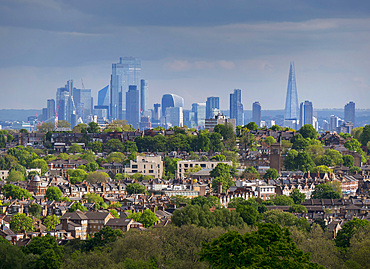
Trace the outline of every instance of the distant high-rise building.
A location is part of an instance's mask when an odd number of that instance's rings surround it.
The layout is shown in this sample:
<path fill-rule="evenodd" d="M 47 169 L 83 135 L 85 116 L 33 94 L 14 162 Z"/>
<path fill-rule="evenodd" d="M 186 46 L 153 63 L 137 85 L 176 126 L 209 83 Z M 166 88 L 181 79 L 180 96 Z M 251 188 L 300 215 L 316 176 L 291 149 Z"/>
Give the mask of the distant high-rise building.
<path fill-rule="evenodd" d="M 352 102 L 347 103 L 344 108 L 344 118 L 345 122 L 353 122 L 351 123 L 355 124 L 355 103 L 351 101 Z"/>
<path fill-rule="evenodd" d="M 66 120 L 67 106 L 68 101 L 70 94 L 69 88 L 67 86 L 69 83 L 69 82 L 73 83 L 72 81 L 68 81 L 66 86 L 65 87 L 61 88 L 58 88 L 56 94 L 56 110 L 58 118 L 58 120 Z"/>
<path fill-rule="evenodd" d="M 39 121 L 42 120 L 42 121 L 46 121 L 47 119 L 47 108 L 42 108 L 42 117 L 40 118 L 39 116 Z"/>
<path fill-rule="evenodd" d="M 140 120 L 139 127 L 140 130 L 144 130 L 151 129 L 151 124 L 150 117 L 148 116 L 141 116 Z"/>
<path fill-rule="evenodd" d="M 100 106 L 109 106 L 110 99 L 109 96 L 110 92 L 109 91 L 109 85 L 108 85 L 99 91 L 98 92 L 98 101 L 97 105 Z"/>
<path fill-rule="evenodd" d="M 80 118 L 84 123 L 89 123 L 92 113 L 92 108 L 93 110 L 92 104 L 91 89 L 78 89 L 74 88 L 73 91 L 73 100 L 75 108 L 75 113 L 78 119 Z"/>
<path fill-rule="evenodd" d="M 197 128 L 204 129 L 206 116 L 206 103 L 193 103 L 192 106 L 192 110 L 195 114 L 195 120 Z"/>
<path fill-rule="evenodd" d="M 219 97 L 208 97 L 206 103 L 206 118 L 212 118 L 219 113 L 220 106 L 219 103 Z"/>
<path fill-rule="evenodd" d="M 286 99 L 285 112 L 285 116 L 284 120 L 289 124 L 292 122 L 297 121 L 299 118 L 298 97 L 296 83 L 295 72 L 294 67 L 294 63 L 291 62 L 290 65 L 289 77 L 288 82 Z"/>
<path fill-rule="evenodd" d="M 148 88 L 148 84 L 146 80 L 142 79 L 140 82 L 140 111 L 141 115 L 146 111 L 147 107 L 147 100 Z"/>
<path fill-rule="evenodd" d="M 195 112 L 194 112 L 191 110 L 183 110 L 183 118 L 184 126 L 187 126 L 189 128 L 197 128 L 198 126 L 197 127 Z"/>
<path fill-rule="evenodd" d="M 183 107 L 176 106 L 178 107 L 167 107 L 165 111 L 165 120 L 166 128 L 171 127 L 176 127 L 174 126 L 181 127 L 183 126 Z"/>
<path fill-rule="evenodd" d="M 307 101 L 300 103 L 300 120 L 299 122 L 301 127 L 307 124 L 313 125 L 313 107 L 312 102 L 308 101 Z"/>
<path fill-rule="evenodd" d="M 141 62 L 139 59 L 132 57 L 121 57 L 119 63 L 112 64 L 112 68 L 110 96 L 110 103 L 111 107 L 110 109 L 111 119 L 125 119 L 126 107 L 126 102 L 125 95 L 129 88 L 129 85 L 136 85 L 138 90 L 140 86 Z"/>
<path fill-rule="evenodd" d="M 128 123 L 132 125 L 135 129 L 139 127 L 140 108 L 139 91 L 136 85 L 129 85 L 129 90 L 126 94 L 126 98 L 127 110 L 126 109 Z"/>
<path fill-rule="evenodd" d="M 184 99 L 181 97 L 177 95 L 173 94 L 164 94 L 162 98 L 162 105 L 161 103 L 162 111 L 162 116 L 164 124 L 166 122 L 165 117 L 167 116 L 166 112 L 167 108 L 174 107 L 183 107 L 184 105 Z"/>
<path fill-rule="evenodd" d="M 252 106 L 252 121 L 256 123 L 260 128 L 261 126 L 261 106 L 259 102 L 254 102 Z"/>
<path fill-rule="evenodd" d="M 152 111 L 151 116 L 152 114 L 151 120 L 152 128 L 154 128 L 160 125 L 161 113 L 160 104 L 154 104 L 154 108 L 150 111 Z"/>
<path fill-rule="evenodd" d="M 243 126 L 244 124 L 244 119 L 243 106 L 241 102 L 241 90 L 239 89 L 235 89 L 233 93 L 230 94 L 230 118 L 236 120 L 236 125 L 239 126 Z"/>
<path fill-rule="evenodd" d="M 336 131 L 338 126 L 339 126 L 339 122 L 340 118 L 336 116 L 332 115 L 331 114 L 330 121 L 330 131 L 332 132 Z"/>
<path fill-rule="evenodd" d="M 47 109 L 46 114 L 44 118 L 45 121 L 54 121 L 55 113 L 55 100 L 53 99 L 48 99 L 47 102 Z"/>

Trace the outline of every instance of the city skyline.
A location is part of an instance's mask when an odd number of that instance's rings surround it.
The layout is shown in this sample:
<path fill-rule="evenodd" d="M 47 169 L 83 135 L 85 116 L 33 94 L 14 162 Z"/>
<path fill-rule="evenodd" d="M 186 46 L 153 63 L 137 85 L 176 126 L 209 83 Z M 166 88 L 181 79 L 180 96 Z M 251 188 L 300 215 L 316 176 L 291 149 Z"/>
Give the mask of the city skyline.
<path fill-rule="evenodd" d="M 192 103 L 205 102 L 207 96 L 220 96 L 220 109 L 228 109 L 228 93 L 234 89 L 243 89 L 242 103 L 249 108 L 254 100 L 259 100 L 265 109 L 284 109 L 287 65 L 295 60 L 298 86 L 301 100 L 311 100 L 317 108 L 339 108 L 352 99 L 358 108 L 368 108 L 367 102 L 370 98 L 370 83 L 368 75 L 370 68 L 368 49 L 370 42 L 370 2 L 358 1 L 349 3 L 334 1 L 315 3 L 308 1 L 293 2 L 289 1 L 242 1 L 216 1 L 200 3 L 196 1 L 160 1 L 154 6 L 144 1 L 111 1 L 110 5 L 97 1 L 83 2 L 52 1 L 46 4 L 41 1 L 4 1 L 0 2 L 0 36 L 2 40 L 0 55 L 0 78 L 2 82 L 0 108 L 27 109 L 43 108 L 45 99 L 55 98 L 55 88 L 73 78 L 76 88 L 82 88 L 81 78 L 96 100 L 98 90 L 110 84 L 111 66 L 119 57 L 128 56 L 140 57 L 143 68 L 142 75 L 151 87 L 147 107 L 161 101 L 153 98 L 169 92 L 182 96 L 186 100 L 185 108 L 190 108 Z"/>

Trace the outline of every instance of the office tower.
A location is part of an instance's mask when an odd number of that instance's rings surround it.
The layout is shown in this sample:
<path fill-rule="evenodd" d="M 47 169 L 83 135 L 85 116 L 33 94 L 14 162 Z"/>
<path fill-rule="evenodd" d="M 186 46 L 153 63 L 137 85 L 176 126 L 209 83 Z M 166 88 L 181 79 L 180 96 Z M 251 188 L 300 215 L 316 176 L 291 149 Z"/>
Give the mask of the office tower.
<path fill-rule="evenodd" d="M 177 95 L 173 94 L 164 94 L 162 98 L 162 105 L 161 103 L 162 111 L 162 117 L 166 118 L 166 109 L 170 107 L 183 107 L 184 105 L 184 99 L 181 97 Z"/>
<path fill-rule="evenodd" d="M 241 91 L 240 89 L 236 89 L 233 91 L 235 92 L 230 94 L 230 118 L 236 120 L 236 125 L 239 126 L 243 126 L 244 124 L 244 119 L 243 106 L 241 102 Z"/>
<path fill-rule="evenodd" d="M 91 89 L 78 89 L 74 88 L 73 91 L 73 100 L 75 108 L 75 113 L 78 119 L 81 118 L 82 122 L 87 123 L 89 123 L 91 118 L 92 110 Z"/>
<path fill-rule="evenodd" d="M 206 118 L 212 118 L 219 113 L 219 107 L 220 109 L 219 102 L 219 97 L 208 97 L 206 103 Z"/>
<path fill-rule="evenodd" d="M 46 121 L 54 121 L 55 113 L 55 100 L 53 99 L 48 99 L 47 102 L 47 108 L 46 117 L 43 119 Z"/>
<path fill-rule="evenodd" d="M 299 117 L 298 101 L 298 97 L 296 83 L 294 65 L 291 61 L 290 66 L 289 77 L 288 81 L 287 92 L 285 110 L 285 116 L 284 121 L 285 119 L 284 125 L 291 127 L 298 121 Z"/>
<path fill-rule="evenodd" d="M 197 126 L 195 112 L 194 112 L 191 110 L 183 110 L 183 120 L 184 126 L 187 126 L 189 128 L 197 128 Z"/>
<path fill-rule="evenodd" d="M 182 127 L 183 125 L 183 107 L 178 106 L 176 107 L 167 107 L 165 111 L 165 122 L 166 128 L 178 126 L 176 127 Z"/>
<path fill-rule="evenodd" d="M 47 119 L 47 108 L 42 108 L 42 116 L 41 114 L 42 117 L 39 116 L 39 117 L 38 121 L 41 122 L 42 121 L 46 121 Z"/>
<path fill-rule="evenodd" d="M 140 82 L 140 112 L 142 116 L 147 108 L 147 100 L 148 88 L 148 84 L 146 80 L 142 79 Z"/>
<path fill-rule="evenodd" d="M 139 125 L 139 129 L 141 130 L 145 130 L 150 129 L 152 128 L 150 118 L 149 116 L 141 116 Z"/>
<path fill-rule="evenodd" d="M 109 85 L 108 85 L 99 91 L 98 92 L 98 100 L 97 105 L 100 106 L 109 106 L 110 99 L 109 96 L 110 92 L 109 91 Z"/>
<path fill-rule="evenodd" d="M 254 102 L 252 106 L 252 121 L 256 123 L 259 127 L 263 127 L 261 125 L 261 106 L 259 102 Z"/>
<path fill-rule="evenodd" d="M 67 88 L 66 87 L 64 88 L 59 88 L 57 89 L 56 98 L 56 110 L 58 118 L 58 120 L 66 120 L 67 106 L 69 95 L 70 94 Z"/>
<path fill-rule="evenodd" d="M 344 118 L 345 122 L 353 122 L 351 123 L 355 124 L 355 103 L 351 101 L 352 102 L 347 103 L 344 108 Z"/>
<path fill-rule="evenodd" d="M 318 119 L 315 117 L 313 117 L 312 121 L 313 123 L 312 124 L 315 130 L 318 131 L 319 129 Z"/>
<path fill-rule="evenodd" d="M 131 124 L 136 130 L 139 126 L 140 108 L 139 91 L 136 85 L 129 85 L 129 90 L 126 94 L 126 101 L 127 107 L 126 111 L 127 115 L 127 120 L 129 124 Z"/>
<path fill-rule="evenodd" d="M 73 95 L 69 95 L 66 108 L 66 121 L 70 123 L 72 128 L 75 126 L 78 118 L 76 114 L 76 106 L 75 104 Z"/>
<path fill-rule="evenodd" d="M 160 104 L 156 103 L 158 104 L 154 104 L 154 108 L 152 109 L 151 110 L 151 116 L 152 114 L 151 120 L 152 128 L 154 128 L 160 125 L 161 113 Z"/>
<path fill-rule="evenodd" d="M 132 57 L 121 57 L 119 63 L 112 64 L 111 86 L 110 93 L 110 111 L 111 119 L 125 119 L 126 107 L 126 101 L 125 97 L 130 85 L 136 85 L 138 90 L 140 86 L 141 62 L 139 59 Z"/>
<path fill-rule="evenodd" d="M 192 111 L 194 112 L 195 116 L 195 123 L 197 128 L 204 129 L 205 124 L 206 112 L 206 103 L 193 103 L 192 106 Z"/>
<path fill-rule="evenodd" d="M 330 121 L 330 131 L 332 132 L 336 131 L 337 127 L 339 126 L 338 124 L 340 119 L 339 118 L 339 117 L 332 115 L 331 114 Z"/>
<path fill-rule="evenodd" d="M 312 102 L 308 101 L 307 101 L 300 103 L 300 120 L 299 122 L 301 127 L 307 124 L 313 125 L 313 107 Z"/>

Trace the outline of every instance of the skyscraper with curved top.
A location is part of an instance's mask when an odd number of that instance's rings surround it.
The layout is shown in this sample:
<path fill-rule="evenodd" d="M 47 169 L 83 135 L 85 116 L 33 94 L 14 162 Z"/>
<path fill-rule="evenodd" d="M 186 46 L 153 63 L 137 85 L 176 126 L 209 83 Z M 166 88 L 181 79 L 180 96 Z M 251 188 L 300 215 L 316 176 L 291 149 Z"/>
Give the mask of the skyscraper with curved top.
<path fill-rule="evenodd" d="M 165 94 L 162 98 L 162 122 L 166 127 L 171 126 L 176 126 L 180 127 L 182 126 L 183 118 L 183 113 L 182 109 L 184 105 L 184 99 L 181 97 L 177 95 L 173 94 Z"/>
<path fill-rule="evenodd" d="M 298 96 L 297 91 L 295 75 L 294 64 L 295 63 L 291 62 L 290 67 L 288 83 L 286 100 L 285 109 L 285 120 L 297 120 L 300 118 L 299 117 Z"/>

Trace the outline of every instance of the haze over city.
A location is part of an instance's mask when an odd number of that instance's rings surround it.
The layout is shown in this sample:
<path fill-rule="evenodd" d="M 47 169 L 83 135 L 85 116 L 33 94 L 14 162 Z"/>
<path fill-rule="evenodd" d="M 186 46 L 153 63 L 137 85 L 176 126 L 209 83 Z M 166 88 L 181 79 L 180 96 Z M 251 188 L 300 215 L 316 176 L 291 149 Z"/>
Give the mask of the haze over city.
<path fill-rule="evenodd" d="M 186 109 L 194 102 L 205 102 L 207 96 L 220 96 L 220 109 L 228 109 L 229 94 L 235 89 L 241 89 L 244 109 L 251 109 L 253 101 L 259 101 L 264 109 L 284 109 L 290 60 L 295 63 L 299 102 L 310 99 L 316 108 L 341 108 L 352 99 L 358 108 L 367 108 L 370 97 L 370 86 L 369 77 L 370 65 L 368 48 L 370 41 L 370 3 L 366 1 L 297 1 L 149 1 L 23 1 L 13 0 L 0 2 L 0 78 L 2 82 L 0 108 L 39 109 L 45 106 L 45 99 L 55 98 L 55 91 L 71 78 L 80 89 L 82 79 L 86 88 L 91 89 L 95 101 L 97 96 L 97 91 L 109 84 L 113 63 L 123 56 L 134 56 L 142 59 L 142 75 L 149 83 L 149 107 L 160 100 L 160 96 L 166 93 L 173 93 L 184 97 Z"/>

